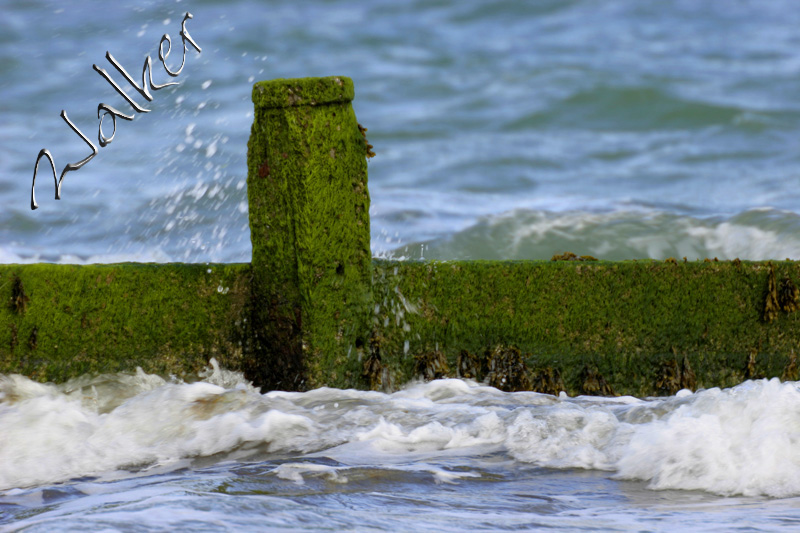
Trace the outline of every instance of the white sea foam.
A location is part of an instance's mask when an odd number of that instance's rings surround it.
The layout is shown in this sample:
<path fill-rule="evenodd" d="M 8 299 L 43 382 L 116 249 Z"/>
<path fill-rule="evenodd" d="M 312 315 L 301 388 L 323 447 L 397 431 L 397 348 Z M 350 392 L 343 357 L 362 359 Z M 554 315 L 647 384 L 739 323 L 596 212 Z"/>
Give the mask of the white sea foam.
<path fill-rule="evenodd" d="M 702 490 L 720 494 L 783 497 L 800 495 L 800 391 L 796 382 L 749 381 L 731 389 L 681 393 L 666 399 L 556 397 L 532 393 L 505 393 L 471 381 L 447 380 L 413 384 L 393 394 L 324 388 L 304 393 L 272 392 L 262 395 L 239 375 L 212 365 L 203 375 L 204 381 L 189 383 L 138 373 L 79 378 L 63 385 L 38 384 L 15 374 L 0 379 L 0 489 L 35 486 L 91 475 L 109 479 L 183 467 L 191 458 L 265 458 L 290 455 L 296 459 L 273 468 L 273 475 L 303 484 L 309 476 L 347 484 L 353 468 L 390 468 L 420 473 L 439 484 L 479 475 L 482 458 L 495 457 L 550 468 L 603 470 L 618 478 L 648 481 L 650 488 Z M 454 459 L 463 467 L 454 471 L 441 465 Z"/>
<path fill-rule="evenodd" d="M 750 209 L 731 217 L 699 217 L 645 208 L 604 211 L 553 211 L 518 209 L 482 218 L 474 225 L 449 236 L 431 241 L 425 245 L 425 257 L 432 259 L 548 259 L 554 254 L 568 250 L 580 254 L 590 254 L 602 259 L 617 260 L 649 258 L 662 260 L 671 257 L 693 260 L 706 258 L 763 260 L 800 257 L 800 241 L 797 236 L 800 225 L 800 216 L 790 212 L 767 208 Z M 409 245 L 394 252 L 395 256 L 408 256 L 417 259 L 420 245 Z"/>

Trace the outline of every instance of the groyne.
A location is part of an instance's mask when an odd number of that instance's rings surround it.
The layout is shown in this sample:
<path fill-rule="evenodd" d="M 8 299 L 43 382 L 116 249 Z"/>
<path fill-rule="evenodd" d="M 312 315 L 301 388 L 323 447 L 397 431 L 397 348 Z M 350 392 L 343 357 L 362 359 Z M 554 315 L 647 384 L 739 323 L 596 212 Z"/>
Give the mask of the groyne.
<path fill-rule="evenodd" d="M 552 261 L 467 261 L 425 262 L 371 259 L 366 159 L 372 150 L 352 110 L 353 84 L 346 76 L 260 82 L 252 89 L 255 112 L 248 149 L 248 199 L 253 256 L 250 264 L 0 265 L 0 373 L 20 373 L 42 381 L 63 381 L 82 374 L 135 370 L 184 376 L 198 372 L 212 356 L 227 368 L 242 371 L 263 389 L 305 390 L 316 387 L 396 388 L 412 378 L 471 377 L 504 389 L 577 394 L 671 395 L 681 388 L 728 386 L 757 376 L 797 380 L 796 351 L 800 337 L 797 309 L 800 265 L 791 261 L 598 261 L 564 254 Z"/>

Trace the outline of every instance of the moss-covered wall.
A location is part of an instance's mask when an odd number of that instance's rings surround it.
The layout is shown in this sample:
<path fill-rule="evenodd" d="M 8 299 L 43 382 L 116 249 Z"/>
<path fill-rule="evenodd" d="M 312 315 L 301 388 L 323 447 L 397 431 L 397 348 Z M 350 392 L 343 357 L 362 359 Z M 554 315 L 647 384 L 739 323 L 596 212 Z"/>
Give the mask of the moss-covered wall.
<path fill-rule="evenodd" d="M 551 261 L 398 262 L 374 261 L 374 292 L 375 302 L 373 322 L 380 356 L 380 380 L 397 386 L 415 375 L 472 375 L 508 389 L 557 390 L 559 380 L 570 394 L 595 393 L 645 395 L 673 393 L 683 387 L 730 386 L 752 377 L 797 378 L 795 353 L 800 345 L 800 314 L 777 310 L 772 321 L 764 317 L 771 271 L 774 267 L 773 297 L 789 311 L 798 298 L 794 283 L 800 282 L 800 262 L 657 262 L 653 261 L 599 262 Z M 522 364 L 526 375 L 518 379 L 505 376 L 519 371 Z"/>
<path fill-rule="evenodd" d="M 650 261 L 610 262 L 405 262 L 373 261 L 370 323 L 360 334 L 369 340 L 356 350 L 339 343 L 344 332 L 336 327 L 327 332 L 329 349 L 324 358 L 306 354 L 306 376 L 316 384 L 343 387 L 398 387 L 414 377 L 466 376 L 482 379 L 507 390 L 528 389 L 553 392 L 649 395 L 673 393 L 683 387 L 729 386 L 754 377 L 797 379 L 796 353 L 800 339 L 800 314 L 786 311 L 797 305 L 797 291 L 791 286 L 800 279 L 800 264 L 793 262 L 712 262 L 666 263 Z M 272 362 L 256 359 L 250 350 L 251 269 L 249 265 L 122 264 L 81 266 L 37 264 L 0 266 L 0 373 L 21 373 L 43 381 L 62 381 L 80 374 L 132 370 L 137 366 L 154 373 L 190 374 L 202 368 L 213 355 L 227 368 L 249 371 Z M 774 313 L 767 313 L 770 300 Z"/>
<path fill-rule="evenodd" d="M 251 269 L 249 264 L 127 264 L 77 266 L 48 264 L 0 265 L 0 373 L 20 373 L 41 381 L 61 381 L 84 374 L 133 370 L 138 366 L 149 372 L 164 374 L 189 374 L 203 368 L 210 357 L 215 357 L 227 368 L 241 368 L 245 365 Z"/>

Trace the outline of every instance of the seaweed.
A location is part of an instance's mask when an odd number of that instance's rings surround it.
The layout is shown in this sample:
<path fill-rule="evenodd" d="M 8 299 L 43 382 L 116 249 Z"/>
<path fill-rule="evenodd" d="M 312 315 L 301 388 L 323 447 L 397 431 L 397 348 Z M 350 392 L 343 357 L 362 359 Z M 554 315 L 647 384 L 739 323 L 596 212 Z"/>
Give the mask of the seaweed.
<path fill-rule="evenodd" d="M 457 374 L 459 378 L 481 380 L 481 375 L 480 371 L 481 365 L 479 359 L 473 354 L 465 350 L 461 350 L 457 359 Z"/>
<path fill-rule="evenodd" d="M 676 358 L 665 360 L 661 366 L 657 380 L 655 384 L 655 389 L 661 394 L 670 396 L 675 394 L 680 390 L 684 389 L 695 390 L 697 385 L 695 372 L 691 367 L 688 357 L 684 355 L 680 366 Z"/>
<path fill-rule="evenodd" d="M 694 391 L 697 389 L 697 380 L 695 372 L 691 366 L 687 355 L 684 354 L 681 371 L 681 389 L 686 389 Z"/>
<path fill-rule="evenodd" d="M 658 379 L 656 382 L 655 387 L 661 394 L 669 396 L 673 395 L 681 389 L 681 384 L 680 373 L 676 359 L 671 359 L 662 363 Z"/>
<path fill-rule="evenodd" d="M 595 396 L 617 396 L 616 392 L 599 372 L 596 366 L 592 365 L 586 364 L 581 373 L 581 390 L 583 394 Z"/>
<path fill-rule="evenodd" d="M 488 371 L 486 379 L 489 385 L 506 392 L 525 391 L 530 391 L 532 387 L 528 374 L 527 368 L 520 351 L 516 346 L 497 345 L 495 349 L 486 353 Z"/>
<path fill-rule="evenodd" d="M 383 369 L 380 355 L 377 353 L 372 353 L 364 362 L 362 376 L 368 381 L 370 390 L 376 390 L 382 385 L 382 371 Z"/>
<path fill-rule="evenodd" d="M 414 375 L 422 377 L 425 381 L 429 381 L 446 377 L 449 371 L 447 360 L 443 352 L 437 350 L 435 351 L 428 351 L 415 355 L 414 360 Z"/>
<path fill-rule="evenodd" d="M 763 317 L 764 322 L 771 322 L 777 318 L 781 307 L 779 303 L 777 287 L 775 277 L 775 271 L 774 266 L 771 262 L 768 263 L 769 269 L 765 299 Z"/>
<path fill-rule="evenodd" d="M 368 358 L 364 361 L 362 371 L 362 376 L 369 384 L 370 390 L 377 390 L 382 384 L 383 366 L 380 351 L 383 338 L 374 330 L 370 337 L 369 348 L 370 354 Z"/>
<path fill-rule="evenodd" d="M 557 396 L 566 389 L 560 370 L 550 366 L 546 366 L 535 369 L 532 373 L 532 384 L 531 389 L 535 392 Z"/>
<path fill-rule="evenodd" d="M 757 364 L 758 350 L 754 349 L 748 353 L 744 368 L 744 376 L 746 380 L 755 379 L 761 379 L 765 376 L 759 372 L 757 368 Z"/>
<path fill-rule="evenodd" d="M 800 298 L 800 291 L 789 277 L 784 277 L 781 281 L 778 293 L 778 302 L 781 309 L 785 312 L 790 313 L 795 311 L 799 308 Z"/>
<path fill-rule="evenodd" d="M 784 369 L 781 376 L 781 381 L 797 381 L 799 373 L 798 370 L 797 358 L 794 350 L 791 350 L 787 364 Z"/>

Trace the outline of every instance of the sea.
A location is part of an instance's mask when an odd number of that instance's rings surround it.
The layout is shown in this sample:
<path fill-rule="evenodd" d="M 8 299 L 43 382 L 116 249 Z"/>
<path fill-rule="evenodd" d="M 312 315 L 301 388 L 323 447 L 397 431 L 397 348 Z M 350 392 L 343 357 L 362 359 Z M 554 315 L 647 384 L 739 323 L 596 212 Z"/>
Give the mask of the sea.
<path fill-rule="evenodd" d="M 368 161 L 373 256 L 398 260 L 545 259 L 566 251 L 608 259 L 800 259 L 800 5 L 794 0 L 498 0 L 209 0 L 77 1 L 0 0 L 0 263 L 249 262 L 251 253 L 246 190 L 246 145 L 253 118 L 252 83 L 267 79 L 339 75 L 355 80 L 354 111 L 377 155 Z M 800 531 L 800 384 L 763 380 L 657 398 L 597 398 L 502 392 L 471 380 L 414 381 L 386 391 L 319 389 L 302 393 L 258 390 L 240 375 L 213 362 L 196 378 L 129 373 L 83 376 L 62 384 L 40 384 L 14 374 L 0 375 L 0 531 L 545 531 Z M 126 94 L 149 112 L 135 112 L 97 70 L 126 86 L 112 59 L 138 81 L 146 57 L 152 58 L 154 83 L 176 82 L 145 99 L 129 88 Z M 58 201 L 48 159 L 40 159 L 35 191 L 38 210 L 31 210 L 31 181 L 39 150 L 48 149 L 58 170 L 93 153 L 61 116 L 99 148 L 95 157 L 64 176 Z M 111 106 L 134 120 L 103 118 L 104 148 L 98 143 L 98 104 Z M 182 23 L 201 52 L 188 45 L 180 72 Z M 170 35 L 169 78 L 157 57 Z"/>

